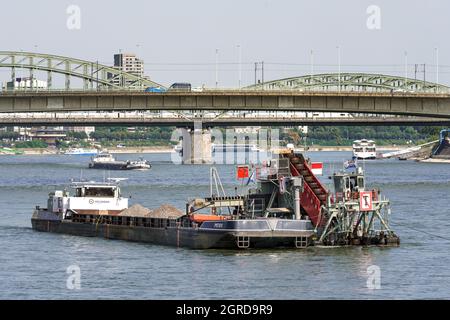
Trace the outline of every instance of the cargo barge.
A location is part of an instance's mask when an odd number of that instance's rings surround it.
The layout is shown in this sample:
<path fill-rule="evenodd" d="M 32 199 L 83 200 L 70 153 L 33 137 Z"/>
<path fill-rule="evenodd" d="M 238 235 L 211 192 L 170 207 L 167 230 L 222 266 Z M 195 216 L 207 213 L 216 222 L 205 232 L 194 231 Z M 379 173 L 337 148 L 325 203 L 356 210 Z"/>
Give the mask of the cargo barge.
<path fill-rule="evenodd" d="M 68 191 L 56 191 L 50 194 L 47 208 L 35 207 L 31 221 L 33 229 L 38 231 L 141 242 L 196 249 L 301 248 L 317 245 L 331 246 L 366 245 L 399 246 L 399 237 L 389 228 L 388 218 L 390 214 L 389 201 L 381 197 L 380 191 L 366 189 L 364 173 L 360 168 L 352 172 L 340 172 L 333 174 L 334 192 L 328 191 L 313 173 L 310 162 L 301 155 L 290 150 L 284 150 L 268 163 L 255 169 L 257 184 L 243 195 L 226 196 L 216 170 L 212 167 L 211 172 L 211 192 L 209 197 L 188 201 L 183 211 L 170 206 L 165 206 L 152 210 L 136 205 L 128 207 L 128 198 L 122 197 L 118 183 L 114 182 L 101 183 L 83 182 L 73 184 L 74 194 L 70 195 Z"/>

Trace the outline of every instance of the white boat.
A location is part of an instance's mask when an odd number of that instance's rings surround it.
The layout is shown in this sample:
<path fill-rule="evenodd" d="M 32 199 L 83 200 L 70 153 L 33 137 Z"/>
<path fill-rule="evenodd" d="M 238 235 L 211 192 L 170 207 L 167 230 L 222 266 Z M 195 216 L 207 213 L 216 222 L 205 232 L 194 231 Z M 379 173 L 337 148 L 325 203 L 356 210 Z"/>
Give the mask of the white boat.
<path fill-rule="evenodd" d="M 104 152 L 102 152 L 92 157 L 91 161 L 89 164 L 89 168 L 97 169 L 114 170 L 121 170 L 126 168 L 126 161 L 118 161 L 114 158 L 112 154 Z"/>
<path fill-rule="evenodd" d="M 75 148 L 71 148 L 64 152 L 65 155 L 86 155 L 90 156 L 99 154 L 97 149 L 93 149 Z"/>
<path fill-rule="evenodd" d="M 137 160 L 117 160 L 110 154 L 106 152 L 102 152 L 92 158 L 89 164 L 89 168 L 95 169 L 114 170 L 147 170 L 151 168 L 150 162 L 143 159 L 142 157 Z"/>
<path fill-rule="evenodd" d="M 361 160 L 372 159 L 376 159 L 377 155 L 376 154 L 376 145 L 374 141 L 365 139 L 360 139 L 362 140 L 355 140 L 353 143 L 353 157 Z"/>
<path fill-rule="evenodd" d="M 127 161 L 127 170 L 147 170 L 151 168 L 151 165 L 149 161 L 142 159 L 144 158 L 139 158 L 141 159 Z"/>

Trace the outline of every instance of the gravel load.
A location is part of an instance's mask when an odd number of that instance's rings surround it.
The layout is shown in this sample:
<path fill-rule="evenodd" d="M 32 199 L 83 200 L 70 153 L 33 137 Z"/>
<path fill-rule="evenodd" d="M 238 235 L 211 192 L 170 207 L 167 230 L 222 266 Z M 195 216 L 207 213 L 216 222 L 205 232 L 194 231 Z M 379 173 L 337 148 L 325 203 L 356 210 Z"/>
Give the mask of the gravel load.
<path fill-rule="evenodd" d="M 139 217 L 148 217 L 151 211 L 150 209 L 146 208 L 139 204 L 136 204 L 124 210 L 118 215 L 120 216 Z"/>
<path fill-rule="evenodd" d="M 178 218 L 184 215 L 182 211 L 173 206 L 165 204 L 153 210 L 146 208 L 139 204 L 136 204 L 124 210 L 118 215 L 121 216 L 135 217 L 156 218 Z"/>
<path fill-rule="evenodd" d="M 158 208 L 154 210 L 153 210 L 149 213 L 148 217 L 155 218 L 178 218 L 184 215 L 184 212 L 183 212 L 175 207 L 170 205 L 164 204 Z"/>

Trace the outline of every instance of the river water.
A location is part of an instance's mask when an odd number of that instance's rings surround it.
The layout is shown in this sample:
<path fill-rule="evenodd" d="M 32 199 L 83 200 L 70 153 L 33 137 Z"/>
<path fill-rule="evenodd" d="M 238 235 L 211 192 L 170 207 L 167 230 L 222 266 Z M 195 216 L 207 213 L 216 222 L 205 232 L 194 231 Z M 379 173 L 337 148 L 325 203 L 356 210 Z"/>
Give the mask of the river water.
<path fill-rule="evenodd" d="M 35 205 L 45 206 L 48 193 L 67 184 L 70 178 L 87 178 L 99 181 L 105 176 L 102 171 L 85 169 L 90 157 L 57 155 L 53 156 L 0 156 L 0 299 L 268 299 L 377 299 L 450 298 L 450 207 L 449 203 L 450 167 L 444 164 L 425 164 L 392 160 L 365 162 L 368 184 L 382 189 L 392 202 L 391 224 L 401 239 L 401 246 L 397 248 L 312 248 L 305 250 L 285 250 L 226 251 L 214 250 L 198 251 L 145 244 L 35 232 L 31 229 L 30 216 Z M 130 178 L 122 184 L 123 195 L 132 195 L 131 201 L 152 208 L 168 202 L 184 210 L 185 199 L 206 196 L 209 191 L 209 166 L 184 166 L 171 164 L 169 154 L 151 154 L 143 156 L 154 164 L 150 171 L 132 172 L 114 172 L 113 176 Z M 343 160 L 350 158 L 349 152 L 312 152 L 308 155 L 315 161 L 324 161 L 325 176 L 335 169 L 341 168 Z M 227 189 L 232 191 L 236 183 L 234 165 L 219 165 L 218 170 Z M 74 265 L 80 268 L 81 288 L 73 290 L 67 288 L 67 268 Z M 379 289 L 372 289 L 367 284 L 371 265 L 379 267 L 381 278 Z M 119 155 L 119 159 L 134 158 L 138 155 Z"/>

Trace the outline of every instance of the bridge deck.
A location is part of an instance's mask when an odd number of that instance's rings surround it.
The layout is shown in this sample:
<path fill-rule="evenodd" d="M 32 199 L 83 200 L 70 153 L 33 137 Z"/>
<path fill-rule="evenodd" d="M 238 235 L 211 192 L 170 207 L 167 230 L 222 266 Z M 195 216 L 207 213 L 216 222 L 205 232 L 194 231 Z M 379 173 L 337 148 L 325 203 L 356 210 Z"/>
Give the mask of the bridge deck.
<path fill-rule="evenodd" d="M 450 118 L 450 94 L 407 92 L 397 93 L 375 92 L 318 92 L 296 91 L 241 91 L 237 90 L 231 91 L 184 92 L 148 93 L 137 91 L 79 91 L 5 92 L 0 95 L 0 112 L 31 112 L 66 111 L 159 110 L 251 110 L 280 111 L 306 111 L 392 114 L 426 117 L 435 117 Z"/>

